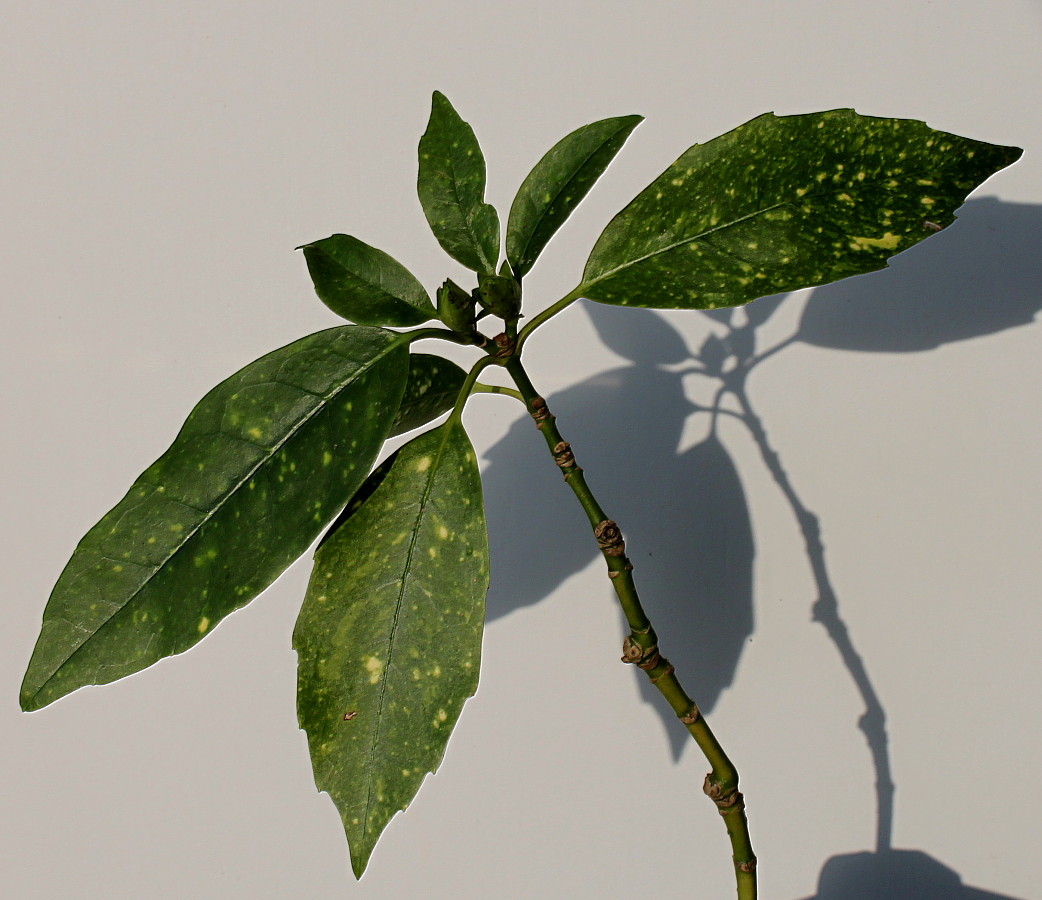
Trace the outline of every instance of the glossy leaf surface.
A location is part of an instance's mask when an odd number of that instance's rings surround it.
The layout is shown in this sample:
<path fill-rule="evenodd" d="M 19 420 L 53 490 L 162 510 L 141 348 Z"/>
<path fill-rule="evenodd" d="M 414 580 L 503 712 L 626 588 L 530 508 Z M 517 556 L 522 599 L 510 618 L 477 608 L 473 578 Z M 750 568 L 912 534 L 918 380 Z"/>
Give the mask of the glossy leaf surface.
<path fill-rule="evenodd" d="M 211 390 L 192 411 L 170 449 L 139 477 L 126 496 L 83 538 L 58 581 L 45 610 L 42 630 L 22 687 L 22 709 L 37 709 L 84 685 L 108 683 L 194 645 L 224 617 L 263 590 L 307 547 L 363 482 L 393 420 L 408 374 L 407 348 L 400 335 L 374 328 L 343 326 L 314 334 L 260 358 Z"/>
<path fill-rule="evenodd" d="M 498 215 L 492 206 L 484 202 L 486 179 L 485 162 L 473 130 L 458 114 L 444 95 L 435 91 L 428 126 L 419 143 L 418 193 L 423 210 L 433 232 L 445 251 L 464 266 L 476 272 L 494 273 L 499 254 L 500 228 Z"/>
<path fill-rule="evenodd" d="M 388 437 L 397 436 L 426 424 L 452 408 L 466 379 L 466 372 L 450 360 L 434 355 L 415 353 L 410 355 L 408 381 L 397 413 L 392 424 Z"/>
<path fill-rule="evenodd" d="M 634 128 L 644 119 L 640 115 L 606 119 L 583 126 L 565 137 L 546 153 L 524 180 L 511 206 L 506 233 L 506 252 L 516 276 L 521 277 L 528 272 L 549 240 L 586 195 L 620 149 Z"/>
<path fill-rule="evenodd" d="M 403 266 L 387 254 L 351 236 L 337 234 L 303 246 L 303 251 L 318 297 L 333 311 L 349 321 L 364 325 L 405 327 L 419 324 L 435 317 L 436 312 L 428 294 L 418 280 Z"/>
<path fill-rule="evenodd" d="M 298 719 L 307 733 L 317 788 L 330 794 L 344 822 L 356 877 L 363 872 L 378 836 L 391 818 L 410 803 L 427 773 L 436 770 L 464 701 L 476 691 L 489 569 L 487 539 L 476 456 L 459 422 L 452 420 L 406 444 L 359 492 L 365 498 L 322 543 L 293 638 L 298 655 Z"/>
<path fill-rule="evenodd" d="M 843 109 L 781 118 L 767 113 L 704 145 L 694 145 L 611 221 L 594 246 L 580 286 L 582 297 L 625 306 L 704 309 L 741 304 L 761 296 L 816 285 L 885 267 L 886 260 L 949 225 L 966 196 L 985 179 L 1021 156 L 1020 149 L 987 144 L 934 130 L 919 121 L 867 117 Z"/>

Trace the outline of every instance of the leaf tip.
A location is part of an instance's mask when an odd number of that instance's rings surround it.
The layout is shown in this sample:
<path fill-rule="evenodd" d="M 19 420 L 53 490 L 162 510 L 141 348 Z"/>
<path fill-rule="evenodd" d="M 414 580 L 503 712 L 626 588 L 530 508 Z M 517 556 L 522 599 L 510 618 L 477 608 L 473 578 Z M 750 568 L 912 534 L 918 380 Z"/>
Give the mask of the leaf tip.
<path fill-rule="evenodd" d="M 373 848 L 371 844 L 363 847 L 356 851 L 352 846 L 350 855 L 352 870 L 357 881 L 361 879 L 367 867 Z"/>
<path fill-rule="evenodd" d="M 19 693 L 19 701 L 20 707 L 23 712 L 33 712 L 38 710 L 47 705 L 48 701 L 40 699 L 38 690 L 29 684 L 27 674 L 26 679 L 23 683 Z"/>

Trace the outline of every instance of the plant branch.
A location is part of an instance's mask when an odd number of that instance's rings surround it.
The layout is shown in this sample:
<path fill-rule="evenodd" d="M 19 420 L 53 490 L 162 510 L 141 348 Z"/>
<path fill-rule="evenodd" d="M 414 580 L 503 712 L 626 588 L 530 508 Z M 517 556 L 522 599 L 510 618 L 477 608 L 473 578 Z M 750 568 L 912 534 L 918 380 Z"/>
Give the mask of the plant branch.
<path fill-rule="evenodd" d="M 672 665 L 659 653 L 657 636 L 640 602 L 621 532 L 615 522 L 608 519 L 589 487 L 568 443 L 564 441 L 546 404 L 531 382 L 518 355 L 513 355 L 505 364 L 564 478 L 586 513 L 607 566 L 609 575 L 630 629 L 623 645 L 623 662 L 634 664 L 643 670 L 689 731 L 711 766 L 703 787 L 704 792 L 713 800 L 722 816 L 731 842 L 739 900 L 756 900 L 756 859 L 752 849 L 743 796 L 738 789 L 739 775 L 694 702 L 681 685 Z"/>
<path fill-rule="evenodd" d="M 452 420 L 460 421 L 466 401 L 473 392 L 482 390 L 478 387 L 477 379 L 483 369 L 500 361 L 490 355 L 486 355 L 475 362 L 462 385 L 455 404 L 448 418 Z M 491 387 L 482 385 L 482 388 Z"/>
<path fill-rule="evenodd" d="M 453 331 L 445 328 L 433 327 L 425 327 L 402 333 L 404 338 L 411 344 L 417 341 L 427 339 L 436 339 L 443 340 L 466 346 L 472 346 L 476 343 L 474 336 Z"/>
<path fill-rule="evenodd" d="M 520 402 L 524 403 L 524 399 L 520 393 L 514 389 L 503 386 L 495 385 L 490 385 L 480 382 L 475 382 L 472 389 L 472 393 L 501 394 L 512 397 Z"/>
<path fill-rule="evenodd" d="M 582 296 L 581 285 L 533 317 L 520 332 L 517 338 L 517 353 L 520 354 L 521 348 L 526 340 L 536 329 L 573 303 Z"/>

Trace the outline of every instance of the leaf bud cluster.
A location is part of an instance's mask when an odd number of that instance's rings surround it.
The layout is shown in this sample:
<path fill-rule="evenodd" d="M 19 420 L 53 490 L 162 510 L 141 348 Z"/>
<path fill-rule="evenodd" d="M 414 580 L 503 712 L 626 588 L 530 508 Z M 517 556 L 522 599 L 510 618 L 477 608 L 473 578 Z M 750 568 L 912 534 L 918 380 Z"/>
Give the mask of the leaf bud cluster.
<path fill-rule="evenodd" d="M 500 274 L 480 274 L 476 298 L 483 308 L 493 315 L 504 320 L 514 319 L 519 315 L 521 303 L 521 285 L 510 274 L 501 274 L 509 269 L 505 265 Z"/>
<path fill-rule="evenodd" d="M 451 329 L 456 332 L 467 334 L 473 331 L 476 320 L 475 310 L 476 306 L 474 298 L 451 279 L 446 279 L 437 292 L 437 312 L 440 319 Z"/>

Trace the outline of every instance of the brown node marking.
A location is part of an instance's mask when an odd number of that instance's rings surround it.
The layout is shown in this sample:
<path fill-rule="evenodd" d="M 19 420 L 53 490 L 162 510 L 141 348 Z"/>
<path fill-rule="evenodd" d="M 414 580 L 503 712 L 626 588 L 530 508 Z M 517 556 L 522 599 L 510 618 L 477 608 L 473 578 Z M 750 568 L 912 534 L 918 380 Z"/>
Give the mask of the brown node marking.
<path fill-rule="evenodd" d="M 653 669 L 662 661 L 656 644 L 645 648 L 635 641 L 629 635 L 624 639 L 622 662 L 636 665 L 643 670 L 647 671 Z"/>
<path fill-rule="evenodd" d="M 493 342 L 498 350 L 493 354 L 495 358 L 502 359 L 508 358 L 514 355 L 516 348 L 516 338 L 511 337 L 505 333 L 500 333 L 493 338 Z"/>
<path fill-rule="evenodd" d="M 613 520 L 604 520 L 595 527 L 594 533 L 600 549 L 606 556 L 621 557 L 625 552 L 625 546 L 621 531 Z"/>
<path fill-rule="evenodd" d="M 700 711 L 695 703 L 692 703 L 690 711 L 685 715 L 679 717 L 681 722 L 686 725 L 694 725 L 701 717 Z"/>
<path fill-rule="evenodd" d="M 756 870 L 757 861 L 755 857 L 750 859 L 750 860 L 737 864 L 737 869 L 744 874 L 751 874 Z"/>
<path fill-rule="evenodd" d="M 557 466 L 564 468 L 575 466 L 575 458 L 568 442 L 562 441 L 553 446 L 552 455 Z"/>
<path fill-rule="evenodd" d="M 570 477 L 580 473 L 583 471 L 580 466 L 574 465 L 572 467 L 562 473 L 565 480 L 568 481 Z M 611 575 L 608 577 L 612 577 Z"/>
<path fill-rule="evenodd" d="M 625 573 L 633 570 L 633 564 L 627 560 L 623 569 L 615 571 L 609 571 L 608 576 L 611 580 L 619 577 Z"/>
<path fill-rule="evenodd" d="M 530 401 L 530 414 L 536 422 L 537 426 L 546 420 L 554 418 L 550 412 L 545 400 L 541 397 L 537 396 Z"/>
<path fill-rule="evenodd" d="M 708 773 L 706 777 L 703 787 L 704 793 L 713 801 L 721 815 L 728 815 L 732 810 L 741 808 L 745 805 L 743 796 L 736 786 L 728 788 L 712 780 L 712 773 Z"/>
<path fill-rule="evenodd" d="M 631 636 L 627 635 L 623 644 L 623 655 L 620 661 L 630 664 L 636 664 L 641 660 L 644 654 L 644 650 L 639 644 L 632 640 Z"/>
<path fill-rule="evenodd" d="M 943 230 L 944 226 L 927 220 L 923 220 L 922 225 L 926 228 L 932 231 L 937 232 Z"/>

